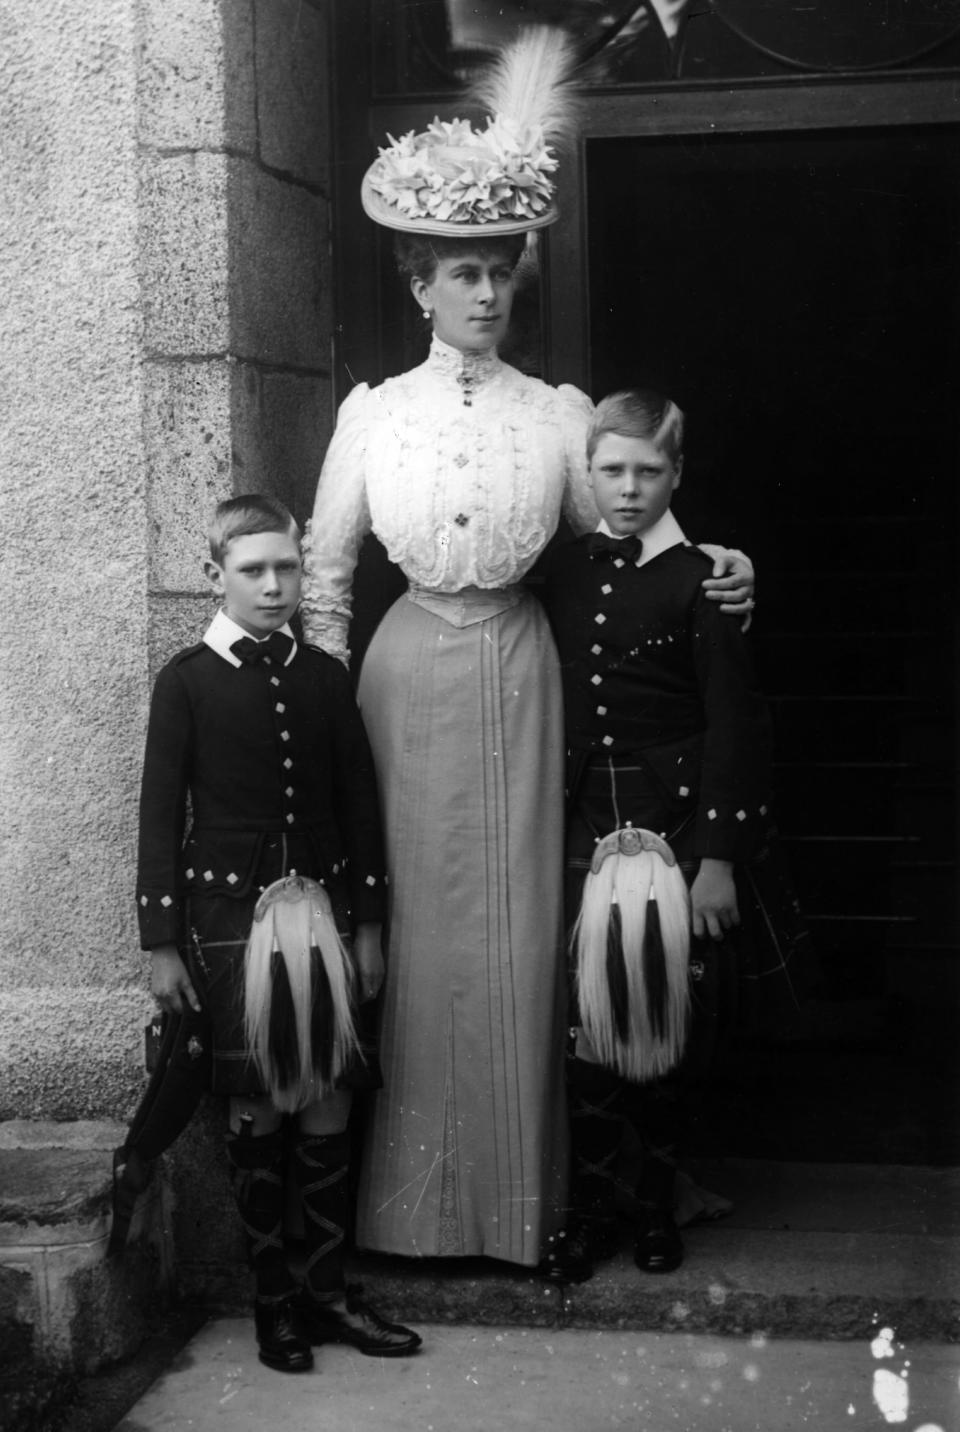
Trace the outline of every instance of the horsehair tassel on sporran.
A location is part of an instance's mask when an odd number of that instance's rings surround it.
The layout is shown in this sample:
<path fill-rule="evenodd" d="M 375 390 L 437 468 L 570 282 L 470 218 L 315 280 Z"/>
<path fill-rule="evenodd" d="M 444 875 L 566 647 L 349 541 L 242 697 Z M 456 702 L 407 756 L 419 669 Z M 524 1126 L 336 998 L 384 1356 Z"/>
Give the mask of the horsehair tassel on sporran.
<path fill-rule="evenodd" d="M 601 1063 L 636 1083 L 662 1077 L 679 1062 L 685 1046 L 690 1008 L 688 973 L 690 934 L 689 898 L 686 883 L 667 842 L 652 832 L 628 826 L 611 833 L 598 843 L 584 887 L 580 911 L 571 937 L 576 956 L 578 996 L 582 1024 Z"/>
<path fill-rule="evenodd" d="M 257 903 L 245 957 L 245 1031 L 255 1064 L 274 1105 L 282 1112 L 292 1113 L 331 1092 L 359 1046 L 352 1001 L 353 976 L 351 960 L 338 934 L 328 894 L 318 882 L 299 876 L 288 876 L 269 885 Z"/>

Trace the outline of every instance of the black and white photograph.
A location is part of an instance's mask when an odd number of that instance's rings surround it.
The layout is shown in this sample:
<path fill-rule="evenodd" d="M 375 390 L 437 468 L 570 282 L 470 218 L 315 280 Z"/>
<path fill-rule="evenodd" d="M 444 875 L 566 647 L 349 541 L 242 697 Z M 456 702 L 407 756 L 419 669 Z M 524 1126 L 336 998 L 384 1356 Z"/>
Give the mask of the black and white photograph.
<path fill-rule="evenodd" d="M 0 0 L 0 1380 L 3 1432 L 956 1432 L 960 1417 L 960 0 Z"/>

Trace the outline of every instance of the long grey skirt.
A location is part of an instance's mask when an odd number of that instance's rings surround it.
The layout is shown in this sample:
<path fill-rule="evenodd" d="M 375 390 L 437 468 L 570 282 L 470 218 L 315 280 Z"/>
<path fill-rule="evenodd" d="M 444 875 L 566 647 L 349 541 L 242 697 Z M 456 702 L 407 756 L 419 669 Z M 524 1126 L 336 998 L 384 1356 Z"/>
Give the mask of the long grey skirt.
<path fill-rule="evenodd" d="M 450 599 L 424 593 L 432 611 L 405 595 L 388 612 L 368 649 L 358 695 L 377 764 L 386 831 L 391 907 L 380 1041 L 384 1088 L 374 1096 L 362 1164 L 357 1214 L 357 1245 L 389 1253 L 422 1256 L 483 1255 L 533 1266 L 561 1225 L 567 1170 L 563 1051 L 565 989 L 561 889 L 563 834 L 561 689 L 555 648 L 542 609 L 528 594 L 499 612 L 510 594 L 460 593 Z"/>

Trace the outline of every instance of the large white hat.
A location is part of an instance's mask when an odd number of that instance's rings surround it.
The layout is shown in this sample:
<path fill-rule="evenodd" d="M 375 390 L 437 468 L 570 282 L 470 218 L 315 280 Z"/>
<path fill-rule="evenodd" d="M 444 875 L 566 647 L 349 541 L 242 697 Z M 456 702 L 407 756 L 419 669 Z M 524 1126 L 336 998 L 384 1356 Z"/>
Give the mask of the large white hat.
<path fill-rule="evenodd" d="M 573 64 L 571 44 L 563 32 L 545 28 L 525 30 L 475 86 L 474 95 L 490 114 L 485 127 L 474 127 L 470 120 L 434 121 L 423 133 L 410 132 L 382 149 L 362 180 L 361 201 L 366 213 L 376 222 L 391 229 L 435 235 L 488 236 L 517 234 L 552 224 L 558 217 L 554 176 L 559 164 L 553 147 L 571 128 L 574 116 L 569 80 Z"/>

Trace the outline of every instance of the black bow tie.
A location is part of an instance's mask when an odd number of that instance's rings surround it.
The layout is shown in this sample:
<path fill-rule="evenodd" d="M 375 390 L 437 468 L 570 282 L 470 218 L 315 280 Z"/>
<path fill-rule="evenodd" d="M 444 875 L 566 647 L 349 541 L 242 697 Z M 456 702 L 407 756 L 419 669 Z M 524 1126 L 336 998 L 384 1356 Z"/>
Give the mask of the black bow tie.
<path fill-rule="evenodd" d="M 592 557 L 619 557 L 626 561 L 636 562 L 642 552 L 642 543 L 639 537 L 630 535 L 620 538 L 613 537 L 601 532 L 590 533 L 587 539 L 587 552 Z"/>
<path fill-rule="evenodd" d="M 279 631 L 275 631 L 264 641 L 257 641 L 247 635 L 231 644 L 230 651 L 244 664 L 255 665 L 268 659 L 273 665 L 285 665 L 293 645 L 292 638 Z"/>

